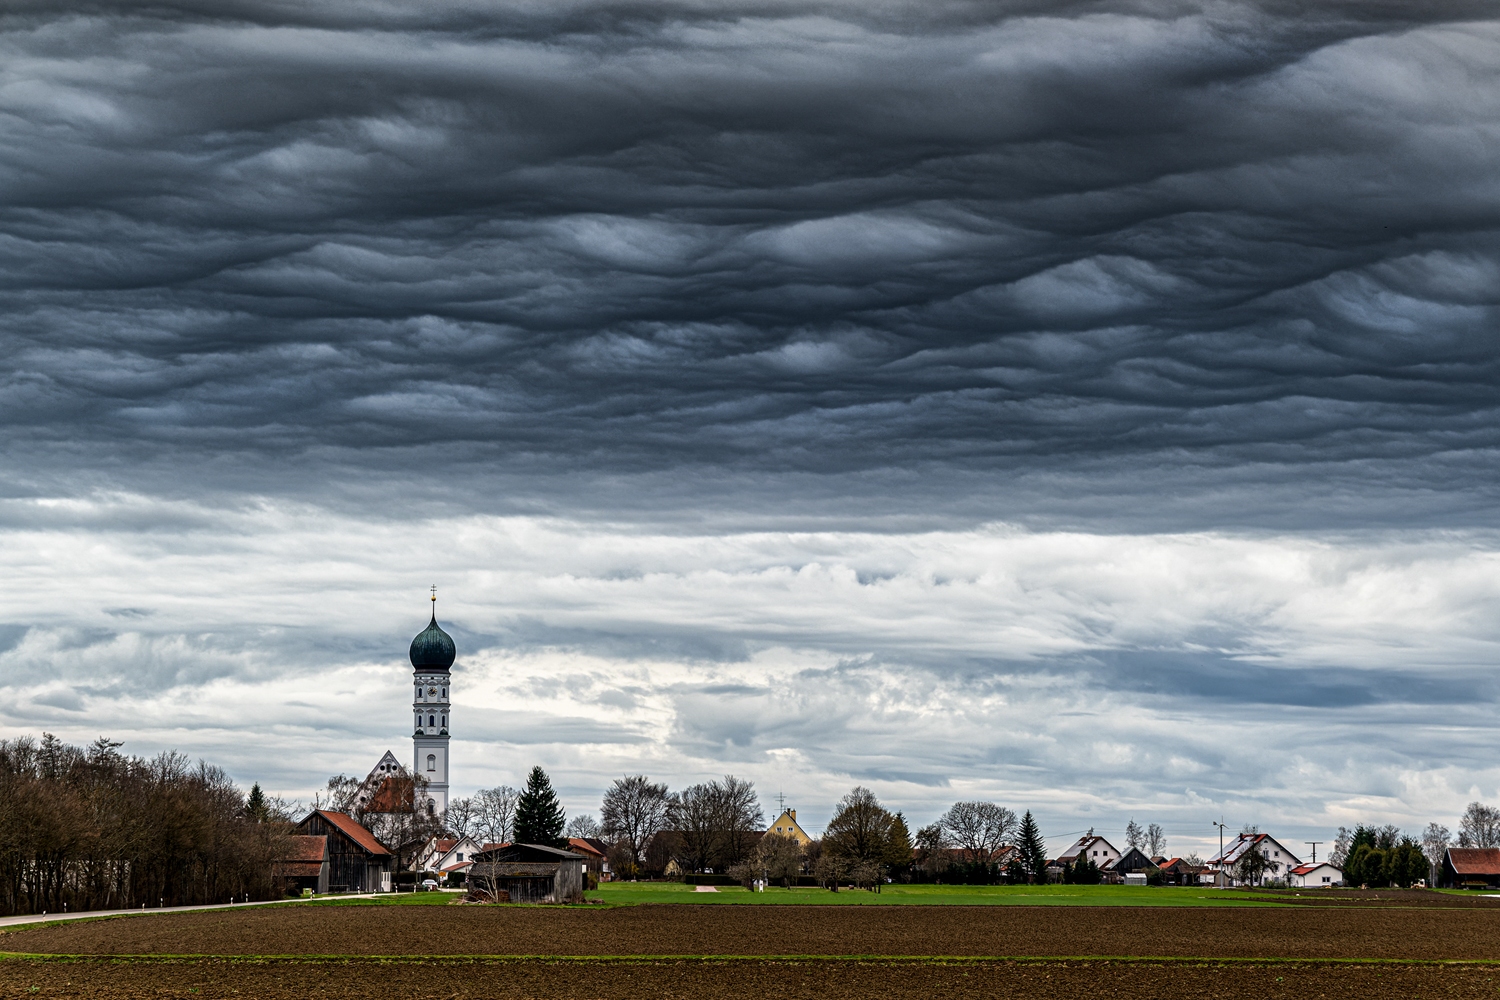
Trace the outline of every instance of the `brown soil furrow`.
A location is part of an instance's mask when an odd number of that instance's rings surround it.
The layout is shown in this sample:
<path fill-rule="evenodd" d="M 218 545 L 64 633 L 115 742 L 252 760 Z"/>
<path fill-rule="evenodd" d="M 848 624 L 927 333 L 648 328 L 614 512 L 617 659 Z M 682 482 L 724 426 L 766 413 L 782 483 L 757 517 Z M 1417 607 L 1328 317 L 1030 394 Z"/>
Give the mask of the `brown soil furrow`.
<path fill-rule="evenodd" d="M 61 954 L 324 955 L 775 955 L 1136 956 L 1235 958 L 1476 960 L 1500 962 L 1500 912 L 1489 910 L 1427 909 L 977 907 L 812 907 L 645 905 L 607 909 L 547 907 L 296 907 L 154 915 L 18 929 L 0 936 L 0 951 Z"/>

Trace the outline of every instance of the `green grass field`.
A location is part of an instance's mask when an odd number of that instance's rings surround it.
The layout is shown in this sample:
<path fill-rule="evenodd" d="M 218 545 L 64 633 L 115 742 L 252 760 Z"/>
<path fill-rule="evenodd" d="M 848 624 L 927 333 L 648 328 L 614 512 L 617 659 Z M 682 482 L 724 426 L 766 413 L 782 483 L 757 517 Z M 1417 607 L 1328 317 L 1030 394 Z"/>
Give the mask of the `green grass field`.
<path fill-rule="evenodd" d="M 588 900 L 615 904 L 664 903 L 779 905 L 797 904 L 814 905 L 966 905 L 1201 906 L 1278 906 L 1274 896 L 1252 895 L 1234 891 L 1192 887 L 1080 886 L 1059 885 L 1020 886 L 887 885 L 880 893 L 844 890 L 835 893 L 824 889 L 769 887 L 764 893 L 754 893 L 739 887 L 718 887 L 716 892 L 696 892 L 695 887 L 679 883 L 605 883 L 587 895 Z"/>

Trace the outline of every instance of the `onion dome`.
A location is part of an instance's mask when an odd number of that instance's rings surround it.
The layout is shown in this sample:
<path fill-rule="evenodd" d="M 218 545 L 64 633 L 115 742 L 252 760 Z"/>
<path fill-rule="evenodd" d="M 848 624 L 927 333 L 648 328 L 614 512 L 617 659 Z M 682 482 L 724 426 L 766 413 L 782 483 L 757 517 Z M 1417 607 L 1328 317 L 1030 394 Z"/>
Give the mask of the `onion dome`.
<path fill-rule="evenodd" d="M 439 627 L 435 621 L 435 607 L 430 625 L 412 640 L 409 656 L 413 667 L 420 670 L 449 670 L 455 659 L 456 653 L 455 645 L 451 637 Z"/>

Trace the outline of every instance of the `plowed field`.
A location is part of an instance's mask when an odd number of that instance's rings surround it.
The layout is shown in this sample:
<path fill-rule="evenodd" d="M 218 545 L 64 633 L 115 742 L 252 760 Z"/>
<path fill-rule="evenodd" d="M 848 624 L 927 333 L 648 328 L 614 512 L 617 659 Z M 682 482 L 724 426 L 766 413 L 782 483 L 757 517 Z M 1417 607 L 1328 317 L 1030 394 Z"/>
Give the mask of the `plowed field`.
<path fill-rule="evenodd" d="M 1254 1000 L 1365 1000 L 1369 998 L 1494 998 L 1500 967 L 1245 965 L 1120 963 L 1003 963 L 943 964 L 912 962 L 775 960 L 606 963 L 555 961 L 378 963 L 372 962 L 87 961 L 0 961 L 0 997 L 81 997 L 116 1000 L 174 997 L 298 1000 L 308 997 L 362 997 L 410 1000 L 532 1000 L 656 998 L 818 1000 L 954 998 L 1201 1000 L 1208 997 Z"/>
<path fill-rule="evenodd" d="M 957 907 L 751 907 L 644 905 L 618 908 L 300 906 L 137 916 L 19 929 L 0 935 L 0 951 L 84 955 L 529 955 L 934 956 L 1027 957 L 1102 956 L 1232 958 L 1471 960 L 1500 962 L 1500 912 L 1492 909 L 1215 908 Z"/>

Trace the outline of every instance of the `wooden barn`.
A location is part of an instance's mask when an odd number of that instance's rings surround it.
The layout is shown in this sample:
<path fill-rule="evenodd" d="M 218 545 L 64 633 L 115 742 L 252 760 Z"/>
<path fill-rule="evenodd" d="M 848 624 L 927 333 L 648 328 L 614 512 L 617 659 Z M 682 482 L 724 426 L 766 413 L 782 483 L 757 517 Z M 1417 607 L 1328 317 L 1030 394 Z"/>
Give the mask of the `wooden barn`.
<path fill-rule="evenodd" d="M 298 832 L 303 835 L 326 837 L 328 868 L 327 892 L 390 892 L 394 855 L 372 833 L 347 814 L 323 810 L 316 810 L 298 824 Z"/>
<path fill-rule="evenodd" d="M 310 889 L 316 893 L 328 893 L 330 868 L 327 836 L 295 835 L 286 838 L 286 845 L 282 852 L 282 858 L 273 864 L 273 876 L 281 880 L 288 890 L 299 894 L 304 889 Z"/>
<path fill-rule="evenodd" d="M 1445 853 L 1442 866 L 1441 885 L 1454 888 L 1500 887 L 1500 848 L 1450 848 Z"/>
<path fill-rule="evenodd" d="M 468 870 L 468 883 L 471 891 L 501 901 L 534 903 L 561 902 L 580 897 L 584 889 L 589 860 L 582 854 L 537 844 L 508 844 L 475 855 L 477 861 Z"/>

